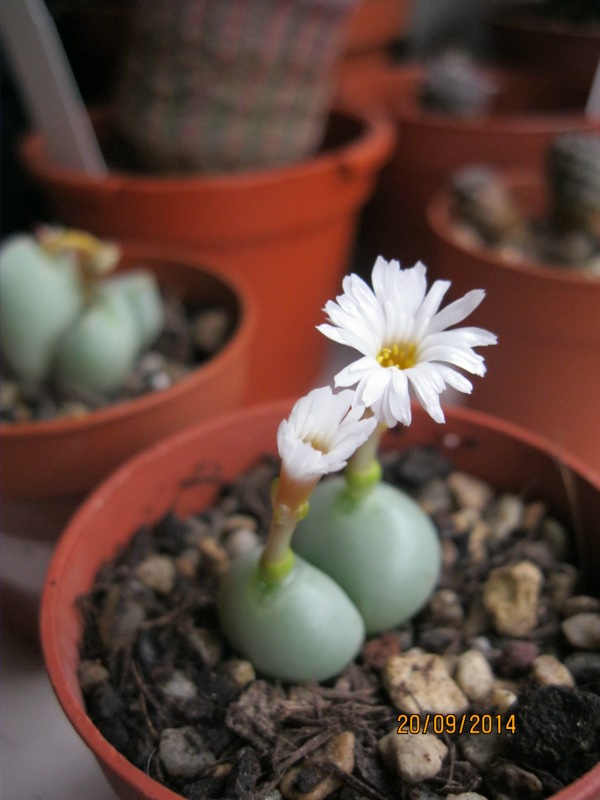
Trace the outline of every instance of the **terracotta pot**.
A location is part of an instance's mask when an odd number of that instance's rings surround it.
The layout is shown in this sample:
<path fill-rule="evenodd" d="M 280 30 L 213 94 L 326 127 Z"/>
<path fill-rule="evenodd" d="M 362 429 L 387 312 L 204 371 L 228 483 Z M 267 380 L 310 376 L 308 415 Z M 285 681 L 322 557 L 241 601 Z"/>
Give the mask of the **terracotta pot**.
<path fill-rule="evenodd" d="M 435 251 L 434 262 L 439 272 L 452 281 L 451 293 L 457 297 L 474 286 L 486 289 L 486 299 L 473 315 L 472 324 L 485 326 L 499 336 L 499 344 L 485 353 L 488 372 L 467 402 L 473 406 L 512 420 L 544 435 L 563 449 L 576 454 L 600 471 L 600 416 L 597 411 L 600 386 L 600 281 L 576 271 L 528 261 L 510 263 L 490 249 L 466 242 L 457 232 L 451 217 L 448 192 L 442 189 L 430 202 L 428 216 Z M 543 213 L 546 203 L 545 189 L 541 178 L 533 175 L 507 179 L 521 208 L 531 210 L 531 216 Z"/>
<path fill-rule="evenodd" d="M 493 9 L 488 18 L 494 56 L 500 62 L 514 66 L 519 66 L 550 77 L 554 83 L 558 94 L 582 105 L 586 102 L 600 58 L 600 28 L 550 20 L 537 3 L 514 3 Z"/>
<path fill-rule="evenodd" d="M 406 33 L 408 27 L 413 4 L 412 0 L 362 0 L 354 11 L 346 41 L 345 57 L 352 57 L 358 54 L 378 50 L 386 50 Z"/>
<path fill-rule="evenodd" d="M 493 112 L 479 118 L 463 119 L 423 112 L 418 102 L 418 93 L 425 74 L 423 66 L 407 65 L 387 71 L 387 75 L 368 76 L 341 85 L 342 100 L 369 113 L 380 112 L 395 122 L 398 134 L 397 145 L 393 158 L 382 172 L 376 193 L 365 214 L 366 262 L 370 262 L 378 253 L 410 265 L 420 258 L 427 263 L 431 255 L 425 212 L 427 201 L 449 173 L 463 165 L 482 161 L 506 168 L 534 168 L 541 166 L 547 147 L 558 134 L 568 131 L 600 130 L 600 118 L 586 119 L 581 111 L 562 109 L 555 96 L 552 82 L 539 75 L 501 69 L 488 70 L 500 88 Z"/>
<path fill-rule="evenodd" d="M 119 798 L 130 800 L 174 800 L 177 796 L 145 775 L 110 746 L 86 715 L 77 678 L 78 648 L 82 633 L 82 619 L 76 607 L 76 599 L 89 591 L 99 566 L 124 544 L 141 524 L 158 518 L 171 508 L 182 515 L 200 511 L 214 500 L 218 485 L 188 479 L 208 468 L 213 475 L 217 465 L 220 482 L 230 481 L 253 464 L 264 452 L 275 452 L 276 428 L 292 405 L 285 401 L 258 407 L 203 424 L 163 442 L 125 465 L 93 494 L 74 517 L 59 544 L 48 575 L 42 607 L 42 639 L 46 663 L 55 692 L 70 722 L 93 752 Z M 600 477 L 541 440 L 506 423 L 466 410 L 448 409 L 446 426 L 437 425 L 420 409 L 416 409 L 412 426 L 389 434 L 383 446 L 406 446 L 417 443 L 436 443 L 459 467 L 492 482 L 498 490 L 518 490 L 525 486 L 537 497 L 546 498 L 555 512 L 569 521 L 572 497 L 576 497 L 579 560 L 596 582 L 600 565 Z M 596 800 L 600 791 L 600 765 L 573 786 L 557 795 L 555 800 Z"/>
<path fill-rule="evenodd" d="M 238 407 L 242 403 L 248 379 L 248 359 L 255 341 L 256 311 L 252 295 L 239 280 L 228 281 L 199 265 L 158 258 L 148 249 L 127 245 L 121 268 L 127 269 L 141 264 L 157 276 L 161 286 L 177 290 L 188 303 L 215 302 L 224 304 L 233 314 L 235 329 L 225 346 L 209 360 L 171 388 L 93 412 L 84 417 L 1 425 L 0 434 L 3 468 L 0 473 L 0 493 L 2 505 L 2 556 L 1 565 L 3 617 L 17 627 L 21 634 L 35 639 L 37 635 L 37 614 L 44 576 L 56 539 L 72 513 L 88 492 L 120 463 L 159 439 L 192 423 Z"/>
<path fill-rule="evenodd" d="M 342 274 L 346 271 L 359 212 L 373 189 L 377 172 L 391 152 L 395 133 L 390 124 L 343 112 L 332 115 L 327 143 L 315 158 L 287 168 L 234 175 L 169 179 L 113 173 L 104 181 L 92 180 L 80 173 L 66 170 L 49 161 L 42 136 L 27 138 L 21 151 L 30 174 L 47 194 L 60 220 L 92 231 L 98 235 L 149 240 L 176 246 L 181 253 L 227 265 L 227 271 L 241 275 L 251 282 L 259 304 L 259 347 L 255 348 L 251 362 L 252 377 L 248 401 L 304 393 L 313 383 L 321 370 L 326 344 L 325 336 L 310 332 L 322 319 L 322 306 L 338 292 Z M 109 129 L 107 115 L 98 118 L 98 132 L 108 148 Z"/>

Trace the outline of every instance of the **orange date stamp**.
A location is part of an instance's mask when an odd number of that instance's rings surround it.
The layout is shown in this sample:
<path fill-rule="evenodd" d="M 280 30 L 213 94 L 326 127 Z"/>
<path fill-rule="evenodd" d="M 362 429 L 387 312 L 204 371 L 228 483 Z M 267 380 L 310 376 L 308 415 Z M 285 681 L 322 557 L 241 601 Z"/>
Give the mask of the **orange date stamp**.
<path fill-rule="evenodd" d="M 439 735 L 446 734 L 468 734 L 472 735 L 483 734 L 500 734 L 504 732 L 515 733 L 516 729 L 516 723 L 515 714 L 511 714 L 507 717 L 501 714 L 480 714 L 476 713 L 464 714 L 428 714 L 399 714 L 397 718 L 398 725 L 397 734 L 425 734 L 429 732 Z"/>

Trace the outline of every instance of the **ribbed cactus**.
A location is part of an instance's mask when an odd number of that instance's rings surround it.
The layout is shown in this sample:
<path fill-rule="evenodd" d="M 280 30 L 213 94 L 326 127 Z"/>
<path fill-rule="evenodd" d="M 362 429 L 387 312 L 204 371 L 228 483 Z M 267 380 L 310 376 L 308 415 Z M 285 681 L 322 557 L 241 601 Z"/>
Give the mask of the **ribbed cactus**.
<path fill-rule="evenodd" d="M 558 231 L 566 232 L 579 231 L 591 236 L 600 237 L 600 134 L 586 133 L 570 133 L 558 137 L 549 150 L 547 160 L 547 173 L 548 185 L 551 196 L 551 208 L 552 222 Z"/>
<path fill-rule="evenodd" d="M 509 190 L 500 177 L 492 168 L 482 165 L 472 165 L 456 171 L 451 178 L 452 205 L 454 215 L 473 227 L 486 243 L 498 246 L 522 246 L 527 238 L 526 223 Z"/>
<path fill-rule="evenodd" d="M 437 113 L 463 117 L 474 117 L 485 113 L 489 110 L 497 90 L 496 84 L 465 53 L 449 52 L 432 61 L 421 88 L 419 100 L 423 108 Z"/>

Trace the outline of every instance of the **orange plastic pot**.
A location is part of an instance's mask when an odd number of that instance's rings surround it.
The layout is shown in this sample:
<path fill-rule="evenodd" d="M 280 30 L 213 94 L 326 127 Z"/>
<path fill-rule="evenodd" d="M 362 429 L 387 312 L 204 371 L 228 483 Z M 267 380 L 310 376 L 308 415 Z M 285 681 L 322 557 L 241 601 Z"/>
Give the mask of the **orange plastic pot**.
<path fill-rule="evenodd" d="M 584 105 L 588 97 L 600 58 L 600 26 L 581 25 L 549 19 L 538 3 L 512 3 L 492 10 L 488 16 L 488 20 L 494 57 L 503 63 L 521 67 L 549 76 L 554 82 L 558 94 Z"/>
<path fill-rule="evenodd" d="M 397 145 L 392 159 L 382 172 L 376 193 L 366 212 L 364 228 L 368 261 L 378 253 L 410 265 L 420 259 L 427 262 L 431 255 L 425 210 L 428 200 L 450 172 L 466 164 L 484 162 L 504 168 L 536 168 L 541 166 L 547 148 L 556 136 L 567 131 L 600 130 L 600 119 L 584 118 L 583 111 L 567 110 L 556 99 L 554 84 L 542 75 L 504 69 L 492 69 L 488 72 L 497 82 L 499 90 L 493 112 L 479 118 L 461 119 L 422 111 L 418 101 L 418 95 L 425 73 L 420 65 L 408 65 L 388 70 L 387 75 L 366 76 L 363 80 L 354 79 L 341 85 L 342 100 L 369 113 L 379 113 L 394 121 L 398 134 Z"/>
<path fill-rule="evenodd" d="M 227 343 L 211 358 L 171 388 L 92 412 L 84 417 L 1 425 L 0 432 L 2 467 L 0 474 L 0 495 L 2 506 L 2 544 L 1 577 L 3 617 L 27 637 L 37 638 L 37 615 L 45 572 L 58 535 L 83 497 L 120 463 L 161 438 L 190 424 L 238 407 L 242 404 L 249 376 L 249 357 L 255 341 L 256 311 L 252 295 L 241 281 L 224 279 L 200 265 L 157 257 L 147 248 L 129 246 L 124 249 L 125 256 L 119 269 L 128 269 L 140 265 L 156 275 L 161 287 L 175 291 L 189 304 L 221 303 L 232 315 L 235 327 Z"/>
<path fill-rule="evenodd" d="M 327 341 L 313 329 L 322 320 L 322 305 L 337 293 L 342 275 L 347 269 L 359 212 L 373 190 L 378 170 L 391 153 L 394 137 L 392 126 L 384 121 L 373 121 L 361 115 L 342 112 L 332 115 L 328 138 L 321 152 L 310 160 L 284 168 L 222 176 L 162 178 L 112 172 L 105 181 L 93 180 L 78 172 L 63 169 L 49 159 L 42 136 L 33 136 L 26 140 L 21 153 L 31 175 L 48 196 L 61 221 L 93 231 L 96 235 L 149 240 L 177 247 L 179 252 L 222 265 L 227 274 L 240 274 L 253 285 L 259 308 L 258 345 L 252 353 L 249 401 L 304 393 L 313 383 L 321 370 Z M 110 152 L 110 123 L 106 115 L 98 118 L 98 133 Z"/>
<path fill-rule="evenodd" d="M 467 402 L 471 405 L 514 421 L 544 435 L 563 449 L 576 454 L 600 471 L 600 419 L 598 399 L 600 395 L 600 279 L 586 276 L 580 272 L 528 261 L 518 263 L 508 262 L 491 249 L 466 242 L 457 232 L 451 216 L 448 191 L 442 190 L 432 200 L 427 211 L 435 252 L 434 261 L 439 272 L 452 281 L 451 293 L 457 297 L 474 286 L 486 289 L 486 299 L 473 315 L 472 321 L 494 331 L 499 336 L 499 345 L 486 352 L 487 375 Z M 543 213 L 546 203 L 545 189 L 540 177 L 529 175 L 506 179 L 522 209 L 530 211 L 532 217 Z"/>
<path fill-rule="evenodd" d="M 43 598 L 41 624 L 45 662 L 57 697 L 72 725 L 97 758 L 111 785 L 122 800 L 176 800 L 177 795 L 166 789 L 131 764 L 106 741 L 85 713 L 77 678 L 78 648 L 82 633 L 82 619 L 76 606 L 77 598 L 89 591 L 99 566 L 130 538 L 140 525 L 158 518 L 170 508 L 183 515 L 200 511 L 214 500 L 219 485 L 196 480 L 192 477 L 217 471 L 219 481 L 229 482 L 266 453 L 275 452 L 276 428 L 292 405 L 285 401 L 252 408 L 198 426 L 159 444 L 121 468 L 92 495 L 73 518 L 59 544 L 50 568 Z M 458 468 L 476 474 L 502 491 L 526 489 L 531 496 L 546 500 L 551 508 L 578 531 L 578 556 L 597 592 L 600 567 L 600 477 L 538 438 L 498 420 L 465 409 L 448 409 L 447 425 L 437 425 L 421 410 L 416 408 L 412 427 L 389 434 L 383 446 L 408 446 L 415 443 L 436 444 L 451 457 Z M 554 800 L 597 800 L 600 792 L 600 765 L 574 784 L 557 795 Z"/>
<path fill-rule="evenodd" d="M 351 57 L 361 53 L 377 50 L 385 50 L 406 33 L 409 23 L 413 4 L 413 0 L 361 0 L 356 9 L 351 20 L 346 42 L 345 57 Z"/>

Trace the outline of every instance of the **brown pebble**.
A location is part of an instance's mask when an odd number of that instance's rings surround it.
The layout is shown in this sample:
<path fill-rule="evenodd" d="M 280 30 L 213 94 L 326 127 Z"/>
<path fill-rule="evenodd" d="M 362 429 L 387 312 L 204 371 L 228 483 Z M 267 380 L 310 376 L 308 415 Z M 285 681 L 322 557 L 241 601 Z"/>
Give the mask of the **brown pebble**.
<path fill-rule="evenodd" d="M 201 554 L 197 548 L 190 547 L 185 549 L 175 560 L 175 565 L 178 572 L 183 576 L 191 580 L 196 578 L 199 565 L 201 561 Z"/>
<path fill-rule="evenodd" d="M 204 538 L 198 544 L 198 548 L 202 556 L 202 567 L 205 572 L 210 575 L 217 576 L 223 574 L 228 568 L 230 563 L 230 559 L 228 554 L 224 547 L 214 538 Z"/>
<path fill-rule="evenodd" d="M 254 668 L 250 661 L 239 659 L 231 659 L 223 663 L 222 667 L 225 674 L 227 675 L 237 688 L 243 688 L 256 678 L 256 676 Z"/>
<path fill-rule="evenodd" d="M 361 654 L 364 662 L 374 669 L 378 670 L 382 668 L 390 656 L 398 654 L 402 651 L 399 638 L 395 633 L 387 632 L 365 643 L 362 649 Z"/>

